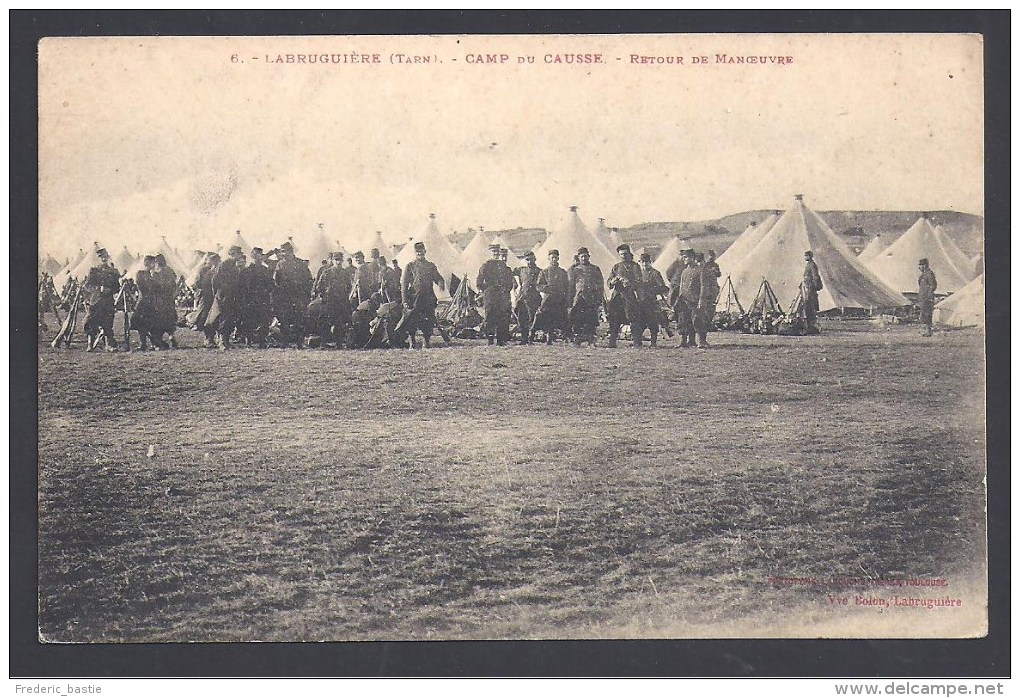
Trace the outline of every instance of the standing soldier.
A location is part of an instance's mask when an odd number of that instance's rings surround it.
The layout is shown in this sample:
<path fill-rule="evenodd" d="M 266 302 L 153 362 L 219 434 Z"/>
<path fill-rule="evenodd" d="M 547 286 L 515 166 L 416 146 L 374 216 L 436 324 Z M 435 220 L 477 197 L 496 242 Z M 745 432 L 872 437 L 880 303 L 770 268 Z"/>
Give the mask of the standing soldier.
<path fill-rule="evenodd" d="M 813 254 L 810 250 L 804 253 L 805 265 L 802 290 L 805 308 L 807 330 L 808 334 L 819 334 L 820 330 L 817 321 L 817 315 L 819 307 L 818 292 L 823 289 L 823 285 L 818 268 L 813 259 Z"/>
<path fill-rule="evenodd" d="M 579 346 L 583 341 L 595 346 L 595 335 L 599 322 L 599 311 L 605 297 L 603 273 L 599 267 L 590 263 L 590 251 L 585 247 L 580 247 L 577 253 L 578 262 L 568 273 L 571 301 L 569 316 L 575 344 Z"/>
<path fill-rule="evenodd" d="M 155 260 L 154 255 L 144 255 L 143 260 L 143 269 L 137 272 L 135 280 L 135 285 L 138 292 L 138 297 L 131 318 L 131 329 L 137 331 L 139 336 L 139 349 L 143 351 L 148 350 L 148 341 L 152 332 L 153 325 L 156 309 L 156 291 L 152 276 Z M 158 347 L 162 342 L 161 337 L 152 337 L 153 347 Z"/>
<path fill-rule="evenodd" d="M 708 348 L 707 333 L 711 329 L 715 311 L 715 306 L 720 290 L 718 281 L 721 271 L 714 260 L 714 252 L 710 251 L 710 259 L 706 262 L 702 254 L 695 255 L 701 275 L 700 279 L 701 285 L 701 292 L 695 316 L 695 328 L 698 334 L 699 348 Z"/>
<path fill-rule="evenodd" d="M 89 270 L 83 286 L 83 295 L 86 306 L 86 315 L 84 325 L 84 330 L 86 337 L 86 352 L 92 352 L 98 347 L 99 339 L 103 337 L 107 351 L 116 351 L 117 343 L 113 333 L 113 324 L 116 311 L 115 304 L 115 297 L 120 287 L 120 273 L 113 267 L 106 249 L 100 248 L 95 251 L 101 262 Z"/>
<path fill-rule="evenodd" d="M 565 338 L 568 331 L 568 307 L 570 287 L 568 272 L 559 266 L 559 250 L 553 249 L 548 252 L 548 266 L 539 273 L 535 288 L 541 295 L 541 301 L 532 324 L 535 329 L 543 329 L 546 334 L 546 345 L 553 345 L 554 331 L 559 330 Z"/>
<path fill-rule="evenodd" d="M 918 264 L 920 275 L 918 281 L 919 292 L 918 299 L 921 323 L 925 325 L 924 337 L 932 337 L 932 320 L 935 297 L 935 292 L 937 288 L 937 281 L 935 273 L 930 269 L 928 258 L 921 258 Z"/>
<path fill-rule="evenodd" d="M 380 256 L 379 260 L 380 264 L 380 277 L 381 275 L 380 289 L 386 302 L 401 302 L 400 282 L 401 283 L 399 268 L 392 268 L 388 266 L 385 257 Z"/>
<path fill-rule="evenodd" d="M 382 266 L 380 262 L 380 251 L 374 247 L 370 252 L 371 258 L 369 262 L 360 264 L 355 274 L 351 300 L 354 306 L 368 299 L 375 293 L 380 290 L 382 279 Z"/>
<path fill-rule="evenodd" d="M 265 348 L 270 324 L 272 319 L 272 296 L 275 285 L 272 273 L 266 265 L 266 256 L 262 248 L 256 247 L 251 251 L 252 261 L 239 272 L 237 299 L 238 305 L 239 331 L 240 335 L 247 345 Z"/>
<path fill-rule="evenodd" d="M 516 308 L 519 329 L 521 335 L 520 344 L 524 345 L 533 343 L 533 327 L 535 319 L 542 302 L 542 297 L 536 286 L 542 270 L 536 265 L 536 257 L 533 252 L 529 251 L 524 254 L 525 264 L 514 271 L 519 292 Z"/>
<path fill-rule="evenodd" d="M 641 345 L 640 333 L 635 330 L 633 321 L 637 313 L 637 287 L 640 281 L 642 272 L 640 265 L 634 261 L 630 246 L 624 242 L 616 248 L 622 260 L 613 266 L 607 284 L 612 291 L 606 306 L 606 313 L 610 328 L 609 340 L 608 344 L 610 348 L 616 348 L 622 324 L 630 324 L 635 347 Z"/>
<path fill-rule="evenodd" d="M 205 331 L 205 326 L 214 298 L 212 283 L 221 261 L 219 254 L 214 252 L 207 255 L 200 268 L 197 275 L 196 286 L 198 293 L 196 308 L 188 317 L 193 329 L 203 332 L 206 336 L 205 347 L 210 348 L 216 347 Z"/>
<path fill-rule="evenodd" d="M 392 270 L 397 281 L 396 289 L 397 293 L 397 297 L 393 300 L 403 301 L 402 295 L 401 282 L 403 270 L 399 265 L 397 259 L 392 259 Z"/>
<path fill-rule="evenodd" d="M 274 311 L 279 322 L 284 344 L 302 348 L 304 332 L 304 316 L 310 296 L 312 281 L 311 274 L 306 261 L 297 258 L 294 254 L 293 246 L 289 241 L 282 244 L 278 249 L 279 260 L 274 275 L 274 280 L 276 285 L 273 300 Z"/>
<path fill-rule="evenodd" d="M 659 329 L 660 315 L 659 295 L 667 295 L 669 290 L 660 272 L 653 267 L 650 254 L 646 252 L 640 255 L 641 274 L 636 289 L 636 311 L 631 322 L 631 327 L 635 346 L 642 346 L 643 331 L 647 328 L 650 332 L 650 343 L 651 347 L 656 347 Z"/>
<path fill-rule="evenodd" d="M 701 270 L 697 267 L 693 249 L 682 250 L 683 266 L 674 271 L 674 276 L 670 279 L 671 291 L 671 299 L 681 340 L 680 346 L 684 348 L 696 346 L 695 332 L 695 316 L 701 296 Z"/>
<path fill-rule="evenodd" d="M 409 338 L 413 347 L 416 333 L 419 329 L 423 333 L 425 349 L 430 347 L 431 335 L 436 323 L 435 312 L 438 302 L 433 286 L 437 284 L 445 291 L 445 281 L 434 263 L 426 259 L 426 249 L 423 242 L 414 242 L 414 249 L 417 257 L 406 265 L 402 277 L 402 296 L 409 311 Z"/>
<path fill-rule="evenodd" d="M 332 254 L 331 264 L 324 274 L 317 289 L 323 304 L 323 313 L 320 322 L 319 334 L 322 342 L 333 341 L 338 348 L 346 336 L 351 320 L 352 309 L 350 304 L 351 280 L 343 265 L 343 253 L 337 252 Z"/>
<path fill-rule="evenodd" d="M 155 344 L 162 348 L 170 346 L 176 347 L 176 340 L 174 336 L 177 320 L 176 308 L 177 286 L 177 274 L 168 264 L 163 254 L 156 254 L 155 259 L 155 265 L 152 271 L 152 280 L 155 290 L 155 312 L 153 320 L 151 336 Z M 169 335 L 169 344 L 163 340 L 163 335 Z"/>
<path fill-rule="evenodd" d="M 240 246 L 232 246 L 229 250 L 227 260 L 220 264 L 212 281 L 214 298 L 204 328 L 208 347 L 214 340 L 221 350 L 230 349 L 230 339 L 238 319 L 238 301 L 237 294 L 241 269 L 244 263 L 244 256 Z"/>
<path fill-rule="evenodd" d="M 513 275 L 502 258 L 500 245 L 493 244 L 489 246 L 491 258 L 483 263 L 478 272 L 476 282 L 476 288 L 483 293 L 484 325 L 489 345 L 495 343 L 501 346 L 506 345 L 509 335 L 511 304 L 510 294 L 513 286 Z"/>

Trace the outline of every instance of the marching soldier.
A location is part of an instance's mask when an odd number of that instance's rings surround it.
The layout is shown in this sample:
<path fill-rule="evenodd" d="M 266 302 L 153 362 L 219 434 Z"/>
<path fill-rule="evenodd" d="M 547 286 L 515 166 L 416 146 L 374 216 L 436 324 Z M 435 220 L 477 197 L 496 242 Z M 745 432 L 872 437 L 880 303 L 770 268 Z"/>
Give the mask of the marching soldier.
<path fill-rule="evenodd" d="M 813 259 L 812 251 L 806 251 L 804 255 L 805 265 L 802 288 L 805 307 L 806 324 L 808 334 L 819 334 L 820 330 L 817 321 L 817 315 L 819 307 L 818 292 L 823 289 L 823 285 L 818 268 Z"/>
<path fill-rule="evenodd" d="M 535 287 L 541 296 L 541 301 L 532 324 L 534 329 L 541 329 L 546 332 L 546 345 L 553 345 L 554 331 L 559 330 L 565 338 L 568 331 L 568 308 L 570 285 L 568 272 L 559 266 L 559 250 L 553 249 L 548 252 L 548 266 L 539 272 Z"/>
<path fill-rule="evenodd" d="M 86 307 L 84 330 L 86 337 L 86 352 L 92 352 L 97 348 L 100 338 L 104 339 L 106 350 L 116 351 L 117 343 L 113 333 L 113 326 L 115 314 L 115 297 L 120 287 L 120 274 L 112 264 L 106 249 L 100 248 L 95 251 L 100 260 L 99 264 L 91 268 L 86 277 L 83 288 Z"/>
<path fill-rule="evenodd" d="M 681 251 L 683 266 L 674 271 L 674 276 L 670 279 L 671 291 L 671 303 L 673 307 L 681 342 L 680 346 L 684 348 L 696 346 L 695 333 L 695 316 L 701 296 L 701 271 L 697 266 L 693 250 L 689 249 Z"/>
<path fill-rule="evenodd" d="M 238 301 L 239 334 L 247 345 L 265 348 L 272 316 L 272 296 L 275 286 L 273 275 L 266 264 L 266 256 L 262 248 L 256 247 L 251 251 L 252 262 L 240 270 L 238 282 Z"/>
<path fill-rule="evenodd" d="M 642 272 L 640 265 L 634 261 L 630 246 L 624 242 L 616 248 L 622 260 L 613 266 L 607 284 L 612 291 L 606 306 L 606 313 L 610 328 L 609 340 L 608 344 L 611 349 L 616 347 L 622 325 L 630 323 L 635 347 L 641 345 L 640 334 L 633 328 L 633 320 L 637 313 L 637 287 L 640 281 Z"/>
<path fill-rule="evenodd" d="M 533 252 L 529 251 L 524 254 L 525 264 L 514 271 L 519 292 L 516 308 L 519 329 L 521 334 L 520 344 L 524 345 L 533 343 L 533 325 L 542 302 L 542 297 L 536 286 L 542 270 L 536 265 L 536 257 Z"/>
<path fill-rule="evenodd" d="M 309 299 L 313 281 L 306 261 L 297 258 L 294 254 L 293 246 L 289 241 L 282 244 L 277 251 L 279 259 L 274 275 L 274 280 L 276 285 L 273 300 L 274 311 L 279 322 L 284 344 L 303 348 L 304 326 L 304 317 Z"/>
<path fill-rule="evenodd" d="M 508 339 L 511 310 L 511 300 L 510 296 L 513 285 L 513 274 L 503 260 L 500 245 L 494 244 L 489 246 L 492 258 L 484 262 L 477 273 L 476 288 L 483 293 L 483 306 L 485 318 L 485 329 L 489 344 L 506 345 Z"/>
<path fill-rule="evenodd" d="M 926 326 L 922 336 L 932 337 L 933 313 L 935 301 L 935 292 L 937 288 L 937 280 L 934 272 L 930 268 L 928 258 L 923 258 L 919 260 L 918 266 L 920 273 L 918 284 L 919 289 L 918 300 L 920 311 L 920 322 Z"/>
<path fill-rule="evenodd" d="M 599 267 L 590 263 L 590 251 L 585 247 L 580 247 L 577 253 L 578 262 L 568 273 L 571 303 L 568 314 L 576 345 L 587 342 L 594 347 L 595 335 L 599 322 L 599 310 L 605 298 L 603 273 Z"/>
<path fill-rule="evenodd" d="M 424 348 L 430 347 L 430 339 L 436 322 L 435 313 L 438 302 L 433 286 L 437 284 L 445 291 L 445 281 L 434 263 L 426 259 L 426 249 L 423 242 L 415 242 L 414 247 L 416 258 L 407 264 L 403 272 L 401 285 L 403 298 L 409 310 L 409 329 L 408 334 L 413 347 L 416 333 L 419 329 L 424 334 Z"/>
<path fill-rule="evenodd" d="M 631 322 L 631 327 L 635 346 L 641 346 L 645 329 L 650 330 L 650 346 L 655 347 L 657 343 L 660 319 L 660 313 L 659 296 L 665 296 L 669 290 L 660 272 L 653 267 L 650 254 L 646 252 L 640 255 L 641 274 L 636 289 L 636 311 Z"/>

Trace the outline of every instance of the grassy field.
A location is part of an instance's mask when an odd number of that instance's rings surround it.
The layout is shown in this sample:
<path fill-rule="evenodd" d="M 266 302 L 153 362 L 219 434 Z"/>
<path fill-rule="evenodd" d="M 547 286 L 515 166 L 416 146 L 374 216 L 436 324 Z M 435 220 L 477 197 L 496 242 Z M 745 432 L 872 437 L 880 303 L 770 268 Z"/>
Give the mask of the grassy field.
<path fill-rule="evenodd" d="M 915 328 L 831 324 L 821 337 L 787 338 L 715 333 L 712 350 L 553 347 L 489 347 L 470 342 L 425 351 L 203 350 L 190 332 L 181 351 L 115 354 L 41 348 L 39 389 L 40 635 L 47 642 L 89 642 L 511 638 L 572 638 L 977 635 L 983 631 L 984 561 L 984 338 L 976 331 L 944 332 L 925 340 Z M 857 608 L 854 595 L 892 597 L 863 583 L 838 591 L 851 607 L 834 607 L 824 586 L 777 586 L 773 577 L 946 578 L 941 594 L 964 598 L 962 608 Z"/>

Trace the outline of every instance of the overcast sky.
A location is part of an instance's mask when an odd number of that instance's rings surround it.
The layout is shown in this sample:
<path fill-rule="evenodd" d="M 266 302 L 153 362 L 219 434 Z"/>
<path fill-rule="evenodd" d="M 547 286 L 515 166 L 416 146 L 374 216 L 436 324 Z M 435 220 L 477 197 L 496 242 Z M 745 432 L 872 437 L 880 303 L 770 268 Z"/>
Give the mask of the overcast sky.
<path fill-rule="evenodd" d="M 800 191 L 813 209 L 950 209 L 982 215 L 983 184 L 981 39 L 967 36 L 672 36 L 661 37 L 348 37 L 177 39 L 50 39 L 40 45 L 40 232 L 43 249 L 64 248 L 98 240 L 109 246 L 143 247 L 163 235 L 180 246 L 225 240 L 238 227 L 252 243 L 276 244 L 288 234 L 300 239 L 322 222 L 331 238 L 354 239 L 380 229 L 391 243 L 423 229 L 429 211 L 435 211 L 444 232 L 475 227 L 556 226 L 573 203 L 590 226 L 601 216 L 613 227 L 651 221 L 713 218 L 750 209 L 782 208 Z M 380 54 L 381 65 L 265 65 L 265 58 L 288 53 L 352 52 Z M 794 57 L 789 65 L 717 64 L 717 54 Z M 602 53 L 606 64 L 545 64 L 546 54 Z M 685 57 L 683 66 L 632 64 L 630 54 Z M 392 65 L 394 52 L 432 56 L 442 64 Z M 505 65 L 468 64 L 468 55 L 508 53 Z M 689 63 L 698 54 L 710 57 L 708 66 Z M 533 63 L 518 64 L 521 55 L 534 55 Z"/>

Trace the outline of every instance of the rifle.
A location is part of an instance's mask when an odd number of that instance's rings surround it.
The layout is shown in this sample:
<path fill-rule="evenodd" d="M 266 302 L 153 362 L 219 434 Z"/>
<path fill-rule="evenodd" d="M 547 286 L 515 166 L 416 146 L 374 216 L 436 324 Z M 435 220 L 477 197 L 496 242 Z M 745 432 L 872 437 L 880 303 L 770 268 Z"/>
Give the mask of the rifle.
<path fill-rule="evenodd" d="M 64 321 L 56 337 L 51 341 L 51 348 L 58 348 L 61 342 L 64 341 L 67 347 L 70 347 L 72 336 L 75 328 L 78 308 L 80 302 L 83 285 L 78 285 L 67 316 Z"/>

